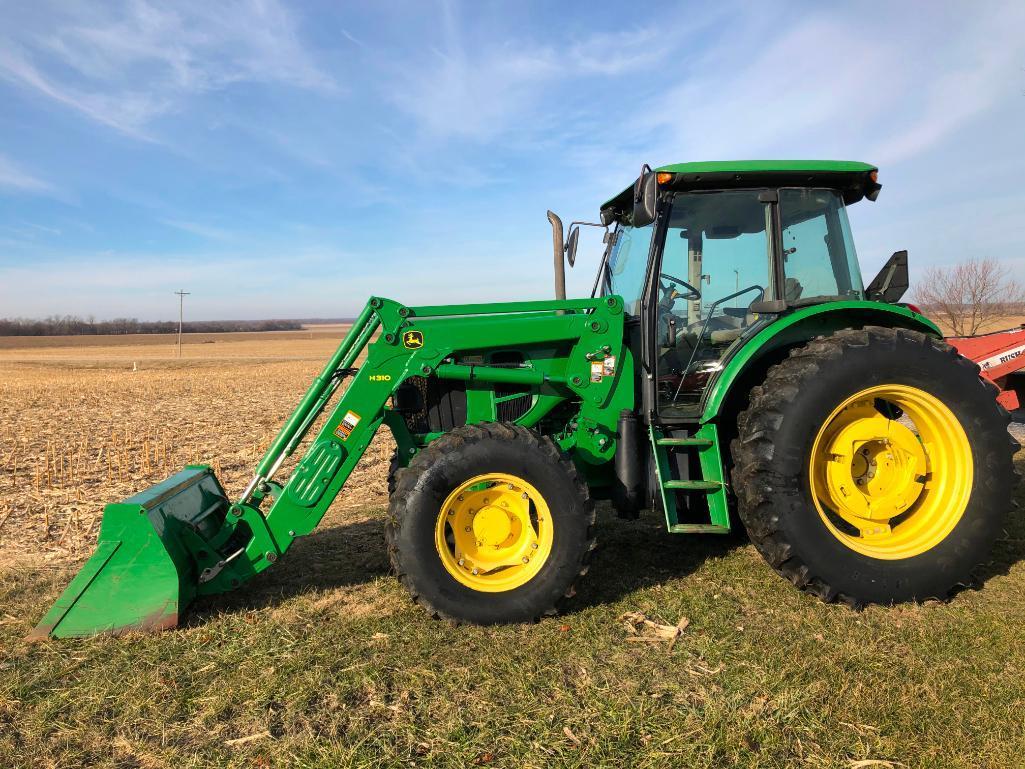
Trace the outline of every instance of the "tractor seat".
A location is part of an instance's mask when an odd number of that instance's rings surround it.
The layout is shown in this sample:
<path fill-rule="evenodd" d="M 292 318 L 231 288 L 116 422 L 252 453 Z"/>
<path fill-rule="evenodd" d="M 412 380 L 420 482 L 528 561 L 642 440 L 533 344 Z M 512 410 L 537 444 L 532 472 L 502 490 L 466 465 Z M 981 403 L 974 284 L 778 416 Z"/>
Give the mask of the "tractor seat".
<path fill-rule="evenodd" d="M 753 315 L 745 310 L 737 311 L 738 308 L 730 308 L 733 312 L 714 317 L 710 323 L 706 338 L 713 344 L 726 344 L 731 343 L 741 336 L 744 331 L 755 319 Z"/>
<path fill-rule="evenodd" d="M 744 330 L 743 326 L 738 328 L 714 330 L 710 332 L 709 337 L 710 341 L 714 344 L 718 344 L 731 343 L 740 337 Z"/>

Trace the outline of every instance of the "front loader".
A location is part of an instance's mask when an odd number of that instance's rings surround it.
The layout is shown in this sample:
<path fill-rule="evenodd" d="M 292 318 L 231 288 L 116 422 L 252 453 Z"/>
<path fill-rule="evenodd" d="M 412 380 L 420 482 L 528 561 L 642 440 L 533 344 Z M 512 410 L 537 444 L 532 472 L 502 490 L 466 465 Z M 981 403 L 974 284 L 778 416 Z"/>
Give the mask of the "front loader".
<path fill-rule="evenodd" d="M 846 161 L 748 161 L 680 164 L 649 170 L 600 209 L 606 245 L 592 297 L 566 300 L 564 257 L 573 265 L 581 223 L 573 223 L 564 244 L 562 223 L 553 213 L 557 298 L 552 301 L 416 307 L 374 296 L 270 446 L 240 497 L 231 501 L 207 466 L 190 466 L 166 481 L 105 509 L 96 551 L 31 635 L 65 637 L 173 627 L 195 597 L 233 590 L 283 557 L 295 539 L 313 532 L 382 424 L 390 429 L 397 445 L 385 533 L 392 567 L 414 598 L 435 616 L 476 623 L 530 621 L 555 612 L 587 568 L 594 541 L 594 499 L 605 499 L 625 519 L 656 510 L 672 533 L 722 535 L 742 526 L 773 569 L 799 587 L 826 600 L 887 603 L 948 597 L 988 556 L 1009 507 L 1014 481 L 1006 415 L 976 367 L 945 344 L 936 326 L 900 299 L 907 285 L 907 253 L 897 252 L 867 289 L 862 283 L 845 207 L 879 192 L 875 167 Z M 305 453 L 286 478 L 278 479 L 284 463 L 302 445 Z"/>

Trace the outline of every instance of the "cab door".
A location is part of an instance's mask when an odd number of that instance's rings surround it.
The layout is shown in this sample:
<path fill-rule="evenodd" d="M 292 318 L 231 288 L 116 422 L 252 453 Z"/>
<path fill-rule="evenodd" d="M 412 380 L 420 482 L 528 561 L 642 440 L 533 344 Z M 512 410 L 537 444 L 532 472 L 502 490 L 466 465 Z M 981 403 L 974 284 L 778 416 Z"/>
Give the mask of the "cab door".
<path fill-rule="evenodd" d="M 657 412 L 660 419 L 690 419 L 698 416 L 705 387 L 729 350 L 760 318 L 751 306 L 775 295 L 773 227 L 775 196 L 763 189 L 677 193 L 666 211 L 662 247 L 656 259 L 649 300 L 652 309 L 655 397 Z"/>

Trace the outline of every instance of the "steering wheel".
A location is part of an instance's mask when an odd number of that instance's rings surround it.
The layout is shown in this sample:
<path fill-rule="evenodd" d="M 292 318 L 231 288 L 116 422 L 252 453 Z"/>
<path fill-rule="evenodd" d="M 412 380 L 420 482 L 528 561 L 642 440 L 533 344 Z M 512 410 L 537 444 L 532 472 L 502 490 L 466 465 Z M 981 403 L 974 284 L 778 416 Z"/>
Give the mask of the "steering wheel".
<path fill-rule="evenodd" d="M 663 297 L 660 303 L 667 303 L 671 305 L 678 297 L 688 301 L 699 300 L 701 297 L 701 293 L 697 288 L 685 281 L 666 273 L 660 273 L 658 277 L 663 278 L 670 282 L 668 286 L 660 280 L 659 285 L 663 292 Z M 687 288 L 688 292 L 684 294 L 676 292 L 674 284 Z"/>

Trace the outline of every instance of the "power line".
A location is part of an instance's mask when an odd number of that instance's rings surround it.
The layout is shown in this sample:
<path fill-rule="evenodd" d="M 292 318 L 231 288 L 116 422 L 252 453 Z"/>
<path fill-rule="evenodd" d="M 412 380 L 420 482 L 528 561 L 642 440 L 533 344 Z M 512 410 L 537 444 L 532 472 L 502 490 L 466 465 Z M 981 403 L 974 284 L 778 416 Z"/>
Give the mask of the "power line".
<path fill-rule="evenodd" d="M 179 324 L 177 344 L 177 357 L 181 358 L 182 352 L 182 337 L 183 315 L 183 304 L 184 296 L 189 295 L 191 293 L 180 290 L 173 293 L 179 296 Z"/>

